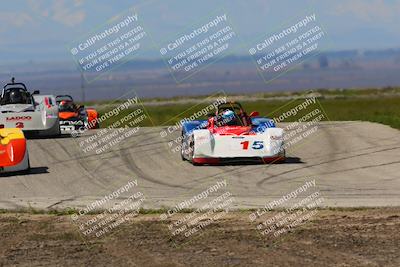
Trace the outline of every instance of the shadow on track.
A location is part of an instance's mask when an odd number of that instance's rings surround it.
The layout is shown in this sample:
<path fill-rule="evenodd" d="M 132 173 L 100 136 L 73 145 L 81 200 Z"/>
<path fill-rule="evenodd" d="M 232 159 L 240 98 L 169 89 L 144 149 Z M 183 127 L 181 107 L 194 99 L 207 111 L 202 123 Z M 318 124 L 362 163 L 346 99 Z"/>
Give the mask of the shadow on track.
<path fill-rule="evenodd" d="M 243 159 L 237 158 L 239 159 L 234 159 L 224 160 L 224 161 L 217 164 L 213 164 L 207 165 L 208 164 L 202 165 L 196 165 L 199 166 L 236 166 L 243 165 L 241 166 L 248 165 L 265 165 L 286 164 L 302 164 L 306 163 L 304 162 L 298 157 L 286 157 L 285 161 L 283 162 L 277 161 L 275 162 L 265 163 L 259 160 L 249 160 Z"/>
<path fill-rule="evenodd" d="M 40 136 L 33 134 L 28 133 L 24 133 L 25 137 L 29 140 L 40 139 L 59 139 L 70 138 L 74 138 L 70 135 L 65 135 L 67 134 L 62 135 L 48 136 Z"/>
<path fill-rule="evenodd" d="M 21 171 L 5 173 L 0 173 L 0 178 L 3 177 L 21 176 L 30 175 L 40 174 L 49 173 L 48 171 L 48 167 L 31 167 L 30 170 Z"/>

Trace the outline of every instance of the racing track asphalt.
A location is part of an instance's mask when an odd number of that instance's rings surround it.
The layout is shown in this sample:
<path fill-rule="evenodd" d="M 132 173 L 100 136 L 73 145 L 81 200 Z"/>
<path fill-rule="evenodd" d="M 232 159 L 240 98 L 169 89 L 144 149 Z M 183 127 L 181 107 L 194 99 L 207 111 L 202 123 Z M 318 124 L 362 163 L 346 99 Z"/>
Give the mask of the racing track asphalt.
<path fill-rule="evenodd" d="M 91 131 L 79 138 L 33 139 L 28 141 L 32 170 L 30 174 L 8 175 L 0 177 L 0 208 L 13 209 L 30 207 L 42 209 L 73 207 L 82 207 L 111 193 L 132 180 L 138 180 L 138 188 L 146 197 L 144 208 L 171 207 L 184 200 L 189 199 L 222 180 L 226 180 L 227 186 L 223 191 L 228 191 L 235 197 L 234 208 L 252 208 L 261 207 L 270 201 L 280 198 L 301 186 L 307 181 L 315 179 L 317 187 L 308 189 L 310 193 L 318 191 L 325 200 L 324 206 L 344 207 L 365 206 L 400 206 L 400 131 L 377 123 L 361 122 L 333 122 L 320 125 L 318 131 L 288 151 L 289 162 L 282 164 L 250 165 L 197 166 L 181 161 L 179 153 L 172 153 L 167 143 L 177 137 L 177 133 L 162 139 L 160 135 L 161 127 L 142 128 L 135 134 L 109 150 L 98 155 L 93 151 L 84 153 L 78 143 L 97 132 Z M 130 196 L 124 193 L 123 197 Z"/>

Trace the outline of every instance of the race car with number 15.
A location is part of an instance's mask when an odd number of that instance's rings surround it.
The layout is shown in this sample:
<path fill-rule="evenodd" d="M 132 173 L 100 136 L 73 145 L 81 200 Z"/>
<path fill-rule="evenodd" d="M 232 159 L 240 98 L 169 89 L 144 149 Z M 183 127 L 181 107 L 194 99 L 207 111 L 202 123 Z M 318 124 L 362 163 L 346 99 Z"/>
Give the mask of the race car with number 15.
<path fill-rule="evenodd" d="M 187 160 L 196 165 L 228 163 L 255 162 L 281 162 L 285 161 L 285 151 L 283 141 L 284 130 L 280 128 L 277 128 L 271 119 L 264 117 L 260 117 L 258 112 L 253 112 L 248 116 L 240 104 L 236 102 L 221 103 L 217 108 L 215 114 L 209 116 L 208 120 L 196 120 L 182 123 L 182 131 L 181 156 L 183 160 Z"/>

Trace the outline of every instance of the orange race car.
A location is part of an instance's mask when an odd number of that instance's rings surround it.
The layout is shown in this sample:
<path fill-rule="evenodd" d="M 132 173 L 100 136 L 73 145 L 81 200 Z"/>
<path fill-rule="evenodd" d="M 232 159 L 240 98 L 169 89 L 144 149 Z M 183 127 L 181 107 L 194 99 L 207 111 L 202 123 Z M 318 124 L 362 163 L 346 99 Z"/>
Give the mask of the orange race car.
<path fill-rule="evenodd" d="M 30 167 L 29 158 L 26 141 L 25 137 L 21 129 L 17 128 L 2 128 L 0 131 L 0 173 L 19 171 L 29 171 Z"/>
<path fill-rule="evenodd" d="M 75 104 L 72 97 L 68 95 L 60 95 L 56 97 L 56 101 L 58 105 L 59 109 L 60 128 L 62 134 L 69 134 L 75 131 L 83 131 L 87 129 L 99 128 L 98 117 L 98 113 L 95 109 L 91 108 L 86 108 L 83 106 L 79 106 Z"/>

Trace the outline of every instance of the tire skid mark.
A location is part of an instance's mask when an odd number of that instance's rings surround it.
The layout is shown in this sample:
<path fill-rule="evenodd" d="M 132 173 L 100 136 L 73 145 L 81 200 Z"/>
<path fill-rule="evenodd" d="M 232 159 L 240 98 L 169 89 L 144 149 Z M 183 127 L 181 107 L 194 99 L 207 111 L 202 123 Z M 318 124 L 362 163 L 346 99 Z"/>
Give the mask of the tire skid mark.
<path fill-rule="evenodd" d="M 72 160 L 72 162 L 76 162 L 79 167 L 81 167 L 86 175 L 83 175 L 89 178 L 92 182 L 94 182 L 102 188 L 105 189 L 109 188 L 101 181 L 101 180 L 97 178 L 97 175 L 93 175 L 91 172 L 90 167 L 84 160 L 80 160 L 79 158 L 74 158 L 68 150 L 63 143 L 60 142 L 55 139 L 57 143 L 60 147 Z"/>
<path fill-rule="evenodd" d="M 337 158 L 329 161 L 325 161 L 314 164 L 309 165 L 295 169 L 282 172 L 265 178 L 256 184 L 258 185 L 256 186 L 260 186 L 265 182 L 279 176 L 297 171 L 313 167 L 340 161 L 358 157 L 360 156 L 364 156 L 376 153 L 400 149 L 400 145 L 399 147 L 389 148 L 370 152 L 358 154 L 346 157 Z M 334 172 L 340 172 L 340 170 L 336 171 Z"/>
<path fill-rule="evenodd" d="M 54 161 L 50 161 L 50 163 L 54 163 L 63 162 L 63 160 L 59 158 L 60 154 L 58 153 L 56 153 L 56 149 L 52 149 L 51 146 L 42 144 L 41 140 L 38 140 L 38 142 L 30 142 L 29 145 L 30 147 L 33 143 L 35 145 L 46 154 L 50 155 L 51 156 L 47 158 L 50 158 Z M 54 142 L 55 139 L 50 140 Z M 34 150 L 36 149 L 31 149 Z"/>
<path fill-rule="evenodd" d="M 391 165 L 396 164 L 400 164 L 400 161 L 396 161 L 392 162 L 384 163 L 373 165 L 363 166 L 359 167 L 343 169 L 342 170 L 338 170 L 327 172 L 323 172 L 319 174 L 323 175 L 326 175 L 340 173 L 351 171 L 360 170 L 366 169 L 379 167 Z M 287 181 L 294 180 L 305 176 L 303 174 L 302 176 L 292 177 L 287 179 L 283 179 L 278 182 L 271 182 L 268 184 L 274 184 Z M 400 178 L 400 177 L 398 178 L 399 180 Z M 367 189 L 362 189 L 365 190 Z"/>
<path fill-rule="evenodd" d="M 73 198 L 69 198 L 60 200 L 46 207 L 46 209 L 48 209 L 53 208 L 53 207 L 58 205 L 64 202 L 69 201 L 73 201 L 77 199 L 74 197 Z"/>
<path fill-rule="evenodd" d="M 78 156 L 68 160 L 58 160 L 52 163 L 57 164 L 62 163 L 70 161 L 73 161 L 81 159 L 89 159 L 93 158 L 94 161 L 98 160 L 95 158 L 99 156 L 99 155 L 103 155 L 110 154 L 112 159 L 113 154 L 114 155 L 111 149 L 109 150 L 99 154 L 96 154 L 96 153 L 83 156 Z M 153 145 L 157 146 L 156 145 L 163 142 L 158 142 L 160 143 L 148 143 L 139 145 L 133 144 L 130 146 L 120 148 L 117 150 L 131 150 L 137 147 L 147 147 Z"/>
<path fill-rule="evenodd" d="M 378 145 L 370 146 L 362 148 L 355 150 L 351 150 L 352 153 L 364 151 L 368 151 L 372 149 L 387 147 L 391 147 L 400 145 L 400 142 L 396 142 L 396 143 L 385 145 Z M 335 156 L 339 155 L 348 154 L 350 153 L 347 151 L 340 151 L 342 152 L 330 153 Z M 308 157 L 308 159 L 317 159 L 322 157 L 320 156 L 324 156 L 327 154 L 320 154 L 322 155 L 317 155 L 313 157 Z"/>
<path fill-rule="evenodd" d="M 94 171 L 100 171 L 103 167 L 112 168 L 118 168 L 121 166 L 125 166 L 126 164 L 127 163 L 123 163 L 118 165 L 110 165 L 111 161 L 109 159 L 120 158 L 120 153 L 118 152 L 125 150 L 129 150 L 129 147 L 133 147 L 136 145 L 135 141 L 141 143 L 140 137 L 142 137 L 139 135 L 135 137 L 137 138 L 135 139 L 127 139 L 133 143 L 131 146 L 127 147 L 123 147 L 124 143 L 118 144 L 120 145 L 116 148 L 111 148 L 105 153 L 96 154 L 96 156 L 102 157 L 101 158 L 101 160 L 106 160 L 107 162 L 110 166 L 105 165 L 100 162 L 94 169 Z M 92 159 L 89 161 L 98 161 L 97 157 L 96 159 Z M 146 140 L 146 137 L 141 139 Z M 144 145 L 147 146 L 147 144 Z M 119 169 L 122 170 L 122 168 Z"/>
<path fill-rule="evenodd" d="M 120 150 L 120 157 L 125 164 L 124 166 L 125 166 L 129 169 L 136 175 L 140 178 L 149 182 L 174 188 L 188 189 L 188 188 L 178 184 L 173 184 L 161 181 L 153 178 L 146 174 L 142 169 L 137 166 L 131 154 L 126 150 Z"/>
<path fill-rule="evenodd" d="M 33 142 L 33 144 L 36 144 L 38 148 L 44 152 L 44 154 L 47 154 L 51 157 L 46 157 L 49 159 L 57 159 L 60 157 L 60 153 L 54 153 L 54 151 L 58 151 L 58 148 L 54 148 L 57 146 L 57 147 L 60 146 L 59 141 L 58 143 L 57 139 L 51 139 L 51 141 L 54 145 L 55 146 L 49 145 L 47 146 L 42 144 L 42 143 L 39 139 L 39 142 Z M 66 188 L 70 188 L 65 184 L 64 178 L 63 180 L 62 177 L 56 175 L 56 177 L 55 179 Z M 61 161 L 62 165 L 66 168 L 69 168 L 69 165 L 65 162 Z M 56 162 L 51 162 L 51 160 L 49 160 L 49 164 L 50 162 L 53 166 L 55 163 Z M 64 152 L 69 156 L 69 155 L 65 150 Z M 50 170 L 50 165 L 49 168 Z"/>

